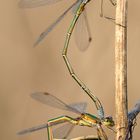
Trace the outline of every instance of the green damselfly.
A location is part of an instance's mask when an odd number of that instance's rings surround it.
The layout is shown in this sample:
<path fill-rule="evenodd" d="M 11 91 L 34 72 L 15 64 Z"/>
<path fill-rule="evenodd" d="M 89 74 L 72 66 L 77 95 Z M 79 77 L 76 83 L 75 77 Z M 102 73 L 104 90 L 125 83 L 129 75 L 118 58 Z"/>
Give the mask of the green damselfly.
<path fill-rule="evenodd" d="M 41 34 L 35 44 L 35 46 L 39 44 L 48 34 L 65 16 L 71 9 L 75 9 L 74 16 L 67 33 L 64 47 L 62 53 L 65 63 L 72 77 L 85 92 L 93 101 L 94 102 L 98 112 L 98 115 L 100 119 L 104 118 L 104 112 L 103 107 L 100 101 L 99 100 L 87 87 L 78 77 L 75 73 L 71 65 L 67 56 L 67 52 L 71 36 L 74 28 L 77 22 L 77 24 L 76 28 L 80 27 L 78 25 L 80 24 L 79 21 L 82 21 L 78 19 L 81 18 L 82 18 L 86 26 L 84 26 L 79 29 L 79 31 L 81 30 L 85 30 L 81 33 L 83 33 L 83 35 L 78 33 L 77 38 L 83 36 L 83 39 L 76 39 L 80 43 L 76 43 L 79 45 L 77 45 L 80 50 L 86 50 L 88 47 L 91 40 L 91 36 L 89 27 L 86 15 L 85 7 L 91 0 L 76 0 L 76 2 L 71 5 L 63 14 L 59 16 L 53 24 L 52 24 L 42 33 Z M 62 0 L 22 0 L 19 2 L 19 6 L 25 8 L 31 8 L 45 5 L 57 2 Z M 114 5 L 115 5 L 115 1 L 113 0 L 108 0 Z M 103 0 L 100 1 L 103 3 Z M 83 41 L 85 42 L 82 42 Z"/>
<path fill-rule="evenodd" d="M 102 125 L 103 125 L 111 129 L 114 125 L 114 121 L 113 121 L 112 117 L 106 117 L 101 119 L 92 114 L 86 113 L 85 111 L 86 107 L 86 103 L 82 103 L 76 104 L 68 105 L 56 97 L 46 92 L 38 92 L 31 94 L 31 97 L 36 100 L 41 102 L 42 103 L 56 108 L 65 110 L 70 111 L 79 115 L 77 118 L 73 118 L 69 116 L 62 116 L 48 120 L 49 121 L 45 124 L 30 128 L 23 130 L 17 133 L 18 135 L 22 135 L 36 131 L 46 128 L 48 132 L 48 140 L 53 140 L 54 136 L 53 134 L 52 127 L 53 126 L 63 123 L 65 123 L 65 125 L 60 127 L 57 131 L 56 131 L 58 135 L 57 136 L 62 139 L 67 138 L 72 129 L 75 125 L 91 127 L 91 128 L 96 127 L 98 136 L 95 140 L 108 140 L 107 136 L 102 127 Z M 62 133 L 62 129 L 66 131 Z M 57 132 L 59 131 L 60 133 Z"/>

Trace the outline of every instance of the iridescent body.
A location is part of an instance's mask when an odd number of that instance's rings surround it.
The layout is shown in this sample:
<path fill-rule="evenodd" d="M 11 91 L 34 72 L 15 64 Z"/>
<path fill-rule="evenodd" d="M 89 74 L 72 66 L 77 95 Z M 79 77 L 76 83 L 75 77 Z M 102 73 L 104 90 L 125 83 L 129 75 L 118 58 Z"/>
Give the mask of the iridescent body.
<path fill-rule="evenodd" d="M 81 15 L 84 15 L 84 19 L 86 24 L 85 25 L 87 26 L 86 29 L 88 33 L 88 38 L 86 38 L 86 35 L 83 35 L 79 34 L 77 38 L 81 36 L 85 36 L 85 40 L 89 40 L 85 42 L 89 42 L 91 41 L 91 37 L 89 27 L 86 16 L 85 11 L 85 6 L 92 0 L 78 0 L 70 6 L 54 23 L 41 34 L 35 44 L 36 45 L 42 41 L 48 34 L 56 25 L 57 24 L 63 19 L 67 12 L 73 8 L 75 9 L 74 16 L 74 17 L 71 23 L 67 33 L 64 47 L 62 53 L 63 58 L 71 76 L 85 92 L 93 101 L 94 102 L 97 109 L 99 118 L 104 118 L 104 112 L 103 107 L 100 101 L 99 100 L 89 89 L 79 78 L 75 73 L 71 65 L 67 56 L 68 46 L 69 48 L 69 42 L 74 28 L 76 24 L 77 22 L 78 24 L 78 20 Z M 48 4 L 60 1 L 61 0 L 21 0 L 19 4 L 20 6 L 21 7 L 26 8 L 30 8 L 40 6 L 47 4 Z M 77 47 L 81 50 L 86 50 L 88 46 L 87 43 L 83 46 L 85 47 L 80 47 L 83 45 L 79 43 L 80 45 Z M 114 5 L 115 5 L 114 0 L 108 0 Z M 86 28 L 84 27 L 81 30 Z M 80 39 L 79 41 L 81 41 Z M 81 48 L 83 49 L 80 49 Z"/>
<path fill-rule="evenodd" d="M 72 124 L 71 126 L 77 125 L 81 126 L 94 127 L 97 129 L 98 138 L 103 140 L 107 140 L 108 139 L 103 129 L 102 130 L 102 125 L 103 125 L 109 128 L 114 126 L 114 122 L 112 118 L 113 117 L 109 117 L 103 118 L 101 119 L 92 114 L 87 113 L 83 112 L 82 112 L 77 108 L 75 106 L 75 108 L 69 105 L 68 105 L 56 97 L 48 93 L 44 92 L 39 92 L 37 93 L 33 93 L 31 96 L 32 98 L 41 102 L 44 104 L 50 105 L 51 106 L 56 107 L 61 109 L 70 111 L 79 115 L 79 117 L 75 118 L 73 118 L 69 116 L 62 116 L 48 120 L 47 124 L 34 127 L 20 131 L 18 134 L 21 135 L 28 133 L 29 133 L 45 128 L 47 128 L 48 132 L 48 140 L 53 140 L 54 136 L 53 138 L 52 126 L 58 125 L 59 124 L 68 122 L 68 123 Z M 64 135 L 63 137 L 65 137 Z"/>
<path fill-rule="evenodd" d="M 63 58 L 71 76 L 85 92 L 93 101 L 94 102 L 97 109 L 99 118 L 91 114 L 80 112 L 73 109 L 67 105 L 65 104 L 63 105 L 66 105 L 66 109 L 68 106 L 69 110 L 70 110 L 79 114 L 81 116 L 77 118 L 72 118 L 68 116 L 63 116 L 49 120 L 46 125 L 41 126 L 29 129 L 19 132 L 19 134 L 23 134 L 35 131 L 47 127 L 48 131 L 48 138 L 49 140 L 53 140 L 53 138 L 51 126 L 61 123 L 65 122 L 69 122 L 74 125 L 76 125 L 92 127 L 96 126 L 98 135 L 102 140 L 107 140 L 107 137 L 104 131 L 101 126 L 102 125 L 106 125 L 104 126 L 110 127 L 114 126 L 114 122 L 112 119 L 112 117 L 104 117 L 104 112 L 103 107 L 100 101 L 87 87 L 78 77 L 75 73 L 71 65 L 67 56 L 68 46 L 69 48 L 69 42 L 74 28 L 80 16 L 84 11 L 86 4 L 92 0 L 78 0 L 66 10 L 50 27 L 40 35 L 39 39 L 36 41 L 35 45 L 37 45 L 44 37 L 48 35 L 48 34 L 55 26 L 65 15 L 68 11 L 76 5 L 77 5 L 76 11 L 74 15 L 74 17 L 71 23 L 67 33 L 64 47 L 62 53 Z M 20 5 L 22 5 L 26 7 L 33 7 L 40 6 L 42 5 L 59 1 L 60 0 L 21 0 Z M 42 94 L 38 99 L 37 97 L 36 99 L 42 102 L 43 99 L 40 100 L 40 97 L 49 95 L 51 94 L 43 93 Z M 91 37 L 89 37 L 89 42 L 91 41 Z M 110 0 L 111 2 L 113 1 L 111 0 Z M 79 46 L 78 46 L 79 48 L 81 47 Z M 50 96 L 53 97 L 55 96 Z"/>
<path fill-rule="evenodd" d="M 93 101 L 94 102 L 99 114 L 99 117 L 103 118 L 104 117 L 104 113 L 103 108 L 99 100 L 87 87 L 78 77 L 75 73 L 71 65 L 67 56 L 67 52 L 69 45 L 69 43 L 71 36 L 72 33 L 77 21 L 79 17 L 83 11 L 86 5 L 90 0 L 83 0 L 82 2 L 77 9 L 76 13 L 72 21 L 68 30 L 66 38 L 64 47 L 62 53 L 63 58 L 68 69 L 70 74 L 72 77 L 85 92 Z"/>

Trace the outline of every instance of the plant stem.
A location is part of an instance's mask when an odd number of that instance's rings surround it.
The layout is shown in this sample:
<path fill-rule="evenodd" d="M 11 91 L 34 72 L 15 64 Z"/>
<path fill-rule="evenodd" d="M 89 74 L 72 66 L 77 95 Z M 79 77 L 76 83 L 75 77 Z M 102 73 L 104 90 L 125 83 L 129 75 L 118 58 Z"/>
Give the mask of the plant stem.
<path fill-rule="evenodd" d="M 116 129 L 117 131 L 116 140 L 125 140 L 127 127 L 127 116 L 128 112 L 127 103 L 127 6 L 127 0 L 117 0 L 116 15 L 116 24 L 115 43 L 115 95 L 116 113 Z"/>

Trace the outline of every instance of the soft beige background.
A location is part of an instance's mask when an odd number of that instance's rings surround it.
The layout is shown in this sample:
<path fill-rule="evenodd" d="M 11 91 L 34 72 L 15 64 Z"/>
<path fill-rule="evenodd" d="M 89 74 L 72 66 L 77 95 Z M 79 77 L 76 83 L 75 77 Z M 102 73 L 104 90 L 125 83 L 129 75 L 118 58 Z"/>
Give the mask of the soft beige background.
<path fill-rule="evenodd" d="M 0 18 L 1 16 L 0 24 L 0 140 L 46 140 L 47 137 L 46 130 L 37 132 L 30 135 L 19 137 L 15 133 L 22 129 L 44 123 L 49 119 L 67 113 L 59 110 L 48 107 L 31 99 L 29 95 L 35 91 L 47 91 L 58 97 L 67 103 L 86 101 L 89 105 L 88 111 L 92 113 L 96 113 L 96 110 L 91 101 L 70 77 L 62 58 L 61 53 L 64 43 L 66 32 L 72 17 L 70 12 L 64 19 L 48 36 L 38 47 L 34 48 L 32 46 L 39 34 L 51 24 L 74 0 L 65 0 L 53 5 L 27 10 L 19 9 L 17 5 L 18 0 L 2 0 L 0 6 Z M 93 40 L 88 50 L 83 53 L 78 50 L 72 37 L 69 52 L 69 57 L 76 72 L 79 76 L 99 98 L 103 104 L 107 115 L 115 115 L 114 100 L 114 24 L 107 20 L 99 17 L 100 9 L 100 2 L 98 0 L 89 2 L 87 8 L 89 21 Z M 130 0 L 129 3 L 128 30 L 128 92 L 129 110 L 133 107 L 135 103 L 140 97 L 140 85 L 139 87 L 140 79 L 140 50 L 139 46 L 140 42 L 140 16 L 139 12 L 140 4 L 139 0 Z M 91 134 L 95 134 L 97 132 L 93 129 L 82 128 L 76 128 L 73 132 L 71 136 L 75 137 L 76 136 Z M 105 0 L 104 10 L 106 15 L 114 17 L 114 9 L 107 0 Z M 138 116 L 137 122 L 138 124 L 135 130 L 134 136 L 134 140 L 139 140 L 140 120 Z"/>

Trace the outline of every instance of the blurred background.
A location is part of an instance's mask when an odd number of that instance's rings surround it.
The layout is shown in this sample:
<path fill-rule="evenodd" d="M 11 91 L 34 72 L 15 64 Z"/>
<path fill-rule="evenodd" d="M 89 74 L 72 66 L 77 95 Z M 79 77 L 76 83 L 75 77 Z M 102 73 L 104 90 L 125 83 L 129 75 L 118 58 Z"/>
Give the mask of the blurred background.
<path fill-rule="evenodd" d="M 52 5 L 29 9 L 19 9 L 17 0 L 3 0 L 0 5 L 0 54 L 0 136 L 1 140 L 47 140 L 47 134 L 46 130 L 39 131 L 32 134 L 18 137 L 16 134 L 19 130 L 45 123 L 49 119 L 65 114 L 75 117 L 77 115 L 46 106 L 30 98 L 30 94 L 37 91 L 46 91 L 56 96 L 68 104 L 76 102 L 87 102 L 88 104 L 87 112 L 97 115 L 97 112 L 95 106 L 89 98 L 75 82 L 71 77 L 65 65 L 61 54 L 64 44 L 67 29 L 72 18 L 71 12 L 69 12 L 65 18 L 59 24 L 36 48 L 32 48 L 33 44 L 42 31 L 43 31 L 66 9 L 76 0 L 70 0 L 68 1 L 64 0 Z M 114 88 L 114 38 L 115 24 L 107 20 L 100 17 L 100 1 L 96 0 L 91 2 L 86 6 L 88 19 L 92 36 L 92 41 L 88 49 L 84 52 L 80 52 L 76 46 L 74 36 L 72 36 L 68 53 L 69 58 L 71 63 L 74 68 L 75 72 L 84 82 L 93 93 L 99 98 L 103 105 L 105 110 L 105 114 L 115 116 L 115 110 L 114 99 L 115 95 Z M 133 107 L 140 97 L 140 87 L 139 85 L 140 81 L 139 77 L 140 65 L 139 61 L 140 59 L 140 50 L 139 46 L 140 42 L 140 17 L 139 13 L 140 3 L 138 0 L 129 1 L 128 26 L 128 100 L 129 110 L 133 108 Z M 96 130 L 94 128 L 76 127 L 72 133 L 71 137 L 86 135 L 96 134 Z M 105 0 L 104 5 L 104 14 L 110 17 L 114 17 L 115 9 L 109 2 L 108 0 Z M 138 116 L 137 121 L 137 125 L 134 132 L 134 139 L 139 140 L 140 122 L 140 117 Z M 113 139 L 112 134 L 109 130 L 106 130 L 111 137 L 108 139 Z"/>

